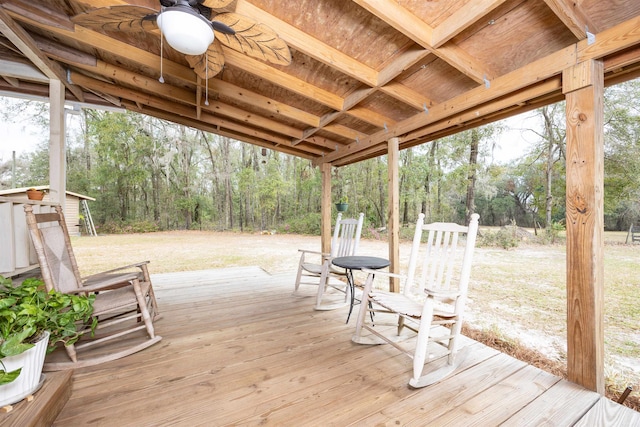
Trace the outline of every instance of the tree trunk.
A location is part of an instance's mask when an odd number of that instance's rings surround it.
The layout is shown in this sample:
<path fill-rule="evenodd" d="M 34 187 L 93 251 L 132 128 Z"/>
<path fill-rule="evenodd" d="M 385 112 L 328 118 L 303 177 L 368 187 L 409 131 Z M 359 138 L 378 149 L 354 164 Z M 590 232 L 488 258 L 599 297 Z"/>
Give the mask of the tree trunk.
<path fill-rule="evenodd" d="M 545 174 L 545 227 L 549 227 L 551 223 L 553 197 L 551 192 L 552 188 L 553 169 L 554 159 L 553 160 L 554 148 L 556 145 L 553 130 L 553 124 L 548 105 L 540 109 L 544 119 L 544 134 L 547 140 L 547 158 Z"/>
<path fill-rule="evenodd" d="M 386 179 L 382 175 L 381 159 L 382 158 L 378 157 L 378 169 L 378 184 L 379 204 L 380 208 L 379 213 L 380 222 L 382 227 L 386 227 L 387 220 L 385 205 L 386 207 L 386 201 L 385 197 L 387 190 L 386 185 Z"/>
<path fill-rule="evenodd" d="M 465 223 L 469 223 L 471 215 L 475 210 L 475 186 L 477 171 L 477 163 L 479 140 L 479 133 L 477 129 L 472 129 L 471 134 L 471 138 L 469 162 L 467 181 L 467 185 Z"/>

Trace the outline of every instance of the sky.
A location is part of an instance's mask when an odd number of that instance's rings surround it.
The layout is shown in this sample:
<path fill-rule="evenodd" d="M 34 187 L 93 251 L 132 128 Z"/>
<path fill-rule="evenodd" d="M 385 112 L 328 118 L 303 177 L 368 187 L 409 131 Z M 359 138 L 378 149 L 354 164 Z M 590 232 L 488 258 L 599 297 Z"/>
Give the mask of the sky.
<path fill-rule="evenodd" d="M 46 141 L 47 136 L 34 131 L 33 127 L 18 123 L 9 123 L 3 122 L 0 128 L 0 159 L 5 161 L 12 157 L 12 152 L 16 150 L 16 156 L 23 152 L 29 152 L 34 150 L 40 141 Z"/>
<path fill-rule="evenodd" d="M 13 103 L 21 101 L 14 98 L 0 97 L 0 161 L 6 161 L 11 159 L 12 153 L 15 150 L 17 155 L 35 150 L 38 144 L 42 141 L 47 141 L 48 137 L 48 133 L 29 122 L 26 116 L 8 117 L 8 109 Z"/>

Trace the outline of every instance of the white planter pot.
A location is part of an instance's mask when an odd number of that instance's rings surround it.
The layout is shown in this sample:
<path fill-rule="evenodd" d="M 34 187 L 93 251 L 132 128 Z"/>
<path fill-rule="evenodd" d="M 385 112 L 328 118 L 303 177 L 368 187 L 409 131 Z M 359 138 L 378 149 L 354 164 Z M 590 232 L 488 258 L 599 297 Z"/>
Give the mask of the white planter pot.
<path fill-rule="evenodd" d="M 0 385 L 0 407 L 18 402 L 36 391 L 41 385 L 42 370 L 43 366 L 49 339 L 49 332 L 45 332 L 45 336 L 30 349 L 18 355 L 3 358 L 2 361 L 7 372 L 22 368 L 19 376 L 12 382 L 4 385 Z"/>

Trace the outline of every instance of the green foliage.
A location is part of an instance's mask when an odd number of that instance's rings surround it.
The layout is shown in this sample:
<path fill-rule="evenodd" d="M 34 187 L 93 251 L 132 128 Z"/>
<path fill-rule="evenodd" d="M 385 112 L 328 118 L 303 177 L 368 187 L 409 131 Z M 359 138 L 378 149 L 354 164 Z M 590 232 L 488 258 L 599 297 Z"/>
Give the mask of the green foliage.
<path fill-rule="evenodd" d="M 500 247 L 504 249 L 508 249 L 517 248 L 519 244 L 519 239 L 516 232 L 517 228 L 514 223 L 513 225 L 502 227 L 496 231 L 484 230 L 478 235 L 477 245 L 483 247 Z"/>
<path fill-rule="evenodd" d="M 128 223 L 117 221 L 109 221 L 96 226 L 96 231 L 100 234 L 119 234 L 142 233 L 147 233 L 160 231 L 160 226 L 156 223 L 152 221 L 139 221 Z"/>
<path fill-rule="evenodd" d="M 51 352 L 59 341 L 67 345 L 72 344 L 80 338 L 79 327 L 84 330 L 83 325 L 90 322 L 95 296 L 80 296 L 60 293 L 55 291 L 46 292 L 42 280 L 31 278 L 27 279 L 17 286 L 13 286 L 12 281 L 0 276 L 0 358 L 19 354 L 33 347 L 33 343 L 39 339 L 44 331 L 49 331 L 50 335 L 48 348 Z M 12 381 L 19 373 L 7 373 L 3 368 L 0 372 L 0 384 Z M 92 329 L 96 326 L 95 320 L 91 325 Z"/>
<path fill-rule="evenodd" d="M 543 230 L 543 241 L 547 243 L 552 244 L 558 243 L 561 233 L 565 231 L 566 229 L 563 221 L 554 221 L 548 226 Z"/>
<path fill-rule="evenodd" d="M 294 218 L 286 223 L 283 228 L 283 232 L 297 234 L 304 234 L 319 235 L 321 231 L 321 217 L 320 213 L 309 213 L 298 218 Z"/>

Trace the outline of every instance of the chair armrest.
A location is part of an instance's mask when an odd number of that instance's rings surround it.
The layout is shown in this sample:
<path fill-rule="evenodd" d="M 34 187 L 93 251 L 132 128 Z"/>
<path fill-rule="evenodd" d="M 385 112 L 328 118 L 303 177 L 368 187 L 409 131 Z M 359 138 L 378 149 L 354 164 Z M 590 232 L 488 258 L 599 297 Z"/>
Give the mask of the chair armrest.
<path fill-rule="evenodd" d="M 318 251 L 301 249 L 298 249 L 298 251 L 307 254 L 313 254 L 320 255 L 324 257 L 328 257 L 331 255 L 329 254 Z"/>
<path fill-rule="evenodd" d="M 378 276 L 383 276 L 397 278 L 402 279 L 406 279 L 405 275 L 398 274 L 386 271 L 371 269 L 364 268 L 361 271 L 368 274 L 372 274 Z"/>
<path fill-rule="evenodd" d="M 102 274 L 106 274 L 137 267 L 137 268 L 141 268 L 146 265 L 150 263 L 150 261 L 144 261 L 132 264 L 131 264 L 113 269 L 102 272 L 92 276 L 88 276 L 87 278 L 100 275 Z"/>
<path fill-rule="evenodd" d="M 115 289 L 129 285 L 130 281 L 141 278 L 140 277 L 138 272 L 126 272 L 128 273 L 116 274 L 106 274 L 102 273 L 88 277 L 83 283 L 87 283 L 77 290 L 79 292 L 94 292 Z"/>
<path fill-rule="evenodd" d="M 462 294 L 458 291 L 451 291 L 441 290 L 435 291 L 437 290 L 424 289 L 424 292 L 429 296 L 440 299 L 454 299 L 461 295 Z"/>

